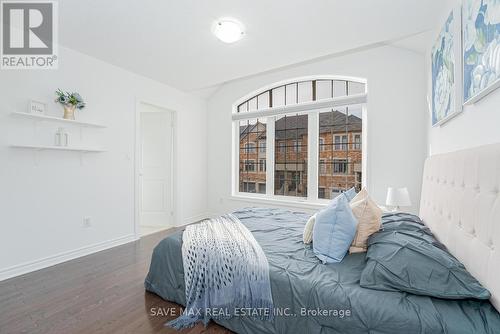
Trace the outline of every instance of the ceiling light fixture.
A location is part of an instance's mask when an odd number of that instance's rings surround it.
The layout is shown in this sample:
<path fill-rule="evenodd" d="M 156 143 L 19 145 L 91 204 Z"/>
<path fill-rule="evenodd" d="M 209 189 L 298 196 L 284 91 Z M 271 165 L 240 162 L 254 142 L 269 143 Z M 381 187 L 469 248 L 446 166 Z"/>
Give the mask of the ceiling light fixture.
<path fill-rule="evenodd" d="M 240 22 L 232 18 L 222 18 L 213 23 L 212 31 L 217 38 L 222 41 L 226 43 L 233 43 L 241 39 L 245 35 L 244 26 Z"/>

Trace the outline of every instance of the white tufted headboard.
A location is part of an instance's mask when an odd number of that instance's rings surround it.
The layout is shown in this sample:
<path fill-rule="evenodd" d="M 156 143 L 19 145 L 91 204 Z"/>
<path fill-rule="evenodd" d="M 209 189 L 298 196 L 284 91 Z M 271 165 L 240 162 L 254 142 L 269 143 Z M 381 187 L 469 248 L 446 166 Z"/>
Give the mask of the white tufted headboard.
<path fill-rule="evenodd" d="M 500 143 L 476 148 L 439 155 L 432 156 L 425 161 L 420 208 L 420 217 L 430 228 L 441 242 L 447 246 L 451 253 L 463 263 L 471 274 L 483 284 L 492 294 L 491 303 L 500 311 Z"/>

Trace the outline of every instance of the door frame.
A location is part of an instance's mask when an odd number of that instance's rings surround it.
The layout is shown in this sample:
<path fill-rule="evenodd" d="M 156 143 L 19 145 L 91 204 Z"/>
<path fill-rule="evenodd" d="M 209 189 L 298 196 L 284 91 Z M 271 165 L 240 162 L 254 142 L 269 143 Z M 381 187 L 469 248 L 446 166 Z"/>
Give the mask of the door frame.
<path fill-rule="evenodd" d="M 172 124 L 172 134 L 171 153 L 172 159 L 170 163 L 171 164 L 170 183 L 172 186 L 170 190 L 170 198 L 172 211 L 171 218 L 172 227 L 176 226 L 177 212 L 177 205 L 175 195 L 177 192 L 177 184 L 176 180 L 177 170 L 176 164 L 177 150 L 177 115 L 176 111 L 157 103 L 152 103 L 144 99 L 136 99 L 135 114 L 135 137 L 134 160 L 134 230 L 135 240 L 140 239 L 140 217 L 142 201 L 141 198 L 142 192 L 140 180 L 141 174 L 140 176 L 142 157 L 141 139 L 142 135 L 141 126 L 141 105 L 149 105 L 162 110 L 161 112 L 166 112 L 171 114 Z"/>

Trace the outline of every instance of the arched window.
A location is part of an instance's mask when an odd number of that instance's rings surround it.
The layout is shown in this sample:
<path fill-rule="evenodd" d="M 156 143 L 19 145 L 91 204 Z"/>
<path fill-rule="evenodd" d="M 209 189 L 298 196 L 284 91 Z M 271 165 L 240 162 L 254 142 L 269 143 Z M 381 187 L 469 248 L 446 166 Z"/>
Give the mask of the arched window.
<path fill-rule="evenodd" d="M 320 76 L 296 79 L 278 83 L 261 89 L 241 99 L 233 105 L 234 147 L 234 193 L 239 195 L 258 194 L 263 197 L 272 198 L 278 196 L 286 196 L 305 199 L 313 202 L 323 199 L 331 199 L 341 192 L 353 187 L 360 189 L 364 179 L 365 159 L 363 149 L 366 136 L 363 123 L 367 99 L 367 80 L 357 78 Z"/>

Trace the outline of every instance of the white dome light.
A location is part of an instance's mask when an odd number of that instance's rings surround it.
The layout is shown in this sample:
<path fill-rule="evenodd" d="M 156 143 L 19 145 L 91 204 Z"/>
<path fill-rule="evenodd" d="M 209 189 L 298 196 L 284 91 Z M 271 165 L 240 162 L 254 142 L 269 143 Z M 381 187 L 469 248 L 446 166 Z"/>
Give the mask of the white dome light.
<path fill-rule="evenodd" d="M 212 30 L 216 37 L 222 41 L 226 43 L 232 43 L 237 41 L 241 39 L 244 35 L 244 28 L 242 24 L 236 20 L 231 18 L 224 18 L 216 21 L 213 26 Z"/>

